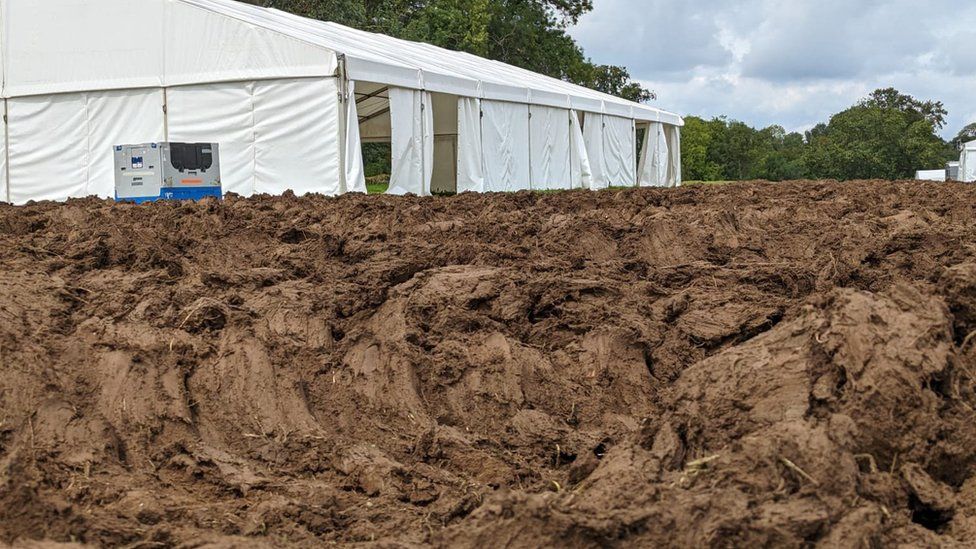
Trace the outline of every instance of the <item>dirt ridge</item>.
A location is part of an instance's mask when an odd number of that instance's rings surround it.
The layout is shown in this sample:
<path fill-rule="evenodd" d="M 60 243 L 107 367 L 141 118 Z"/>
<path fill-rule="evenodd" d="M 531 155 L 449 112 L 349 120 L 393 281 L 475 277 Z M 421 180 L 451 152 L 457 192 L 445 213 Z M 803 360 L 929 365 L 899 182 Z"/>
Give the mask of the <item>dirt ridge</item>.
<path fill-rule="evenodd" d="M 959 184 L 868 182 L 740 183 L 718 187 L 449 197 L 273 197 L 135 206 L 90 199 L 0 208 L 0 542 L 178 546 L 377 544 L 388 546 L 788 546 L 795 547 L 966 546 L 976 532 L 976 340 L 976 187 Z"/>

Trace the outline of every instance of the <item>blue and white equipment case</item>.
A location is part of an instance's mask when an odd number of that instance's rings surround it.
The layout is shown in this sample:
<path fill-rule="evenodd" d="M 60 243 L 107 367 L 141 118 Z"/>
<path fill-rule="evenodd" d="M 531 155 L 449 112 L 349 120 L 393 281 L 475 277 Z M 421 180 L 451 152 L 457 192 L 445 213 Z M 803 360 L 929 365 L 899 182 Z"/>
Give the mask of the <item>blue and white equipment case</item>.
<path fill-rule="evenodd" d="M 215 143 L 148 143 L 135 145 L 118 145 L 114 147 L 115 173 L 115 200 L 138 203 L 160 200 L 197 200 L 207 197 L 222 198 L 222 192 L 220 176 L 219 145 Z"/>

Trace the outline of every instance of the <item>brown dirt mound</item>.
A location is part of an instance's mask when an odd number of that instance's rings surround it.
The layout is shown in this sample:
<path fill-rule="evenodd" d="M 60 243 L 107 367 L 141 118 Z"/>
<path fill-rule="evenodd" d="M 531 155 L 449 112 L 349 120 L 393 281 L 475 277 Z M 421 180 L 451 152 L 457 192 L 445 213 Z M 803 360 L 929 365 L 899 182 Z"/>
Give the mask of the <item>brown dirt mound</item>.
<path fill-rule="evenodd" d="M 145 546 L 361 543 L 413 546 L 967 546 L 976 534 L 976 187 L 955 183 L 801 182 L 593 193 L 474 195 L 429 199 L 381 197 L 266 197 L 186 204 L 119 205 L 93 199 L 0 208 L 0 543 L 60 542 Z"/>

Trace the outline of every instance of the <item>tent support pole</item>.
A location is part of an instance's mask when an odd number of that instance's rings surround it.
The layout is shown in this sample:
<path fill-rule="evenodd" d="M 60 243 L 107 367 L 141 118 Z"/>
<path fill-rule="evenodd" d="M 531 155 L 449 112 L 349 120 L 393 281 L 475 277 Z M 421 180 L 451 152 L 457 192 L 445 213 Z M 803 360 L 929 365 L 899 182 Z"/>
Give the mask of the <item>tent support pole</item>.
<path fill-rule="evenodd" d="M 344 54 L 337 54 L 337 81 L 340 116 L 339 133 L 339 161 L 340 175 L 339 194 L 344 194 L 348 192 L 348 186 L 346 164 L 348 132 L 348 84 L 346 66 L 346 58 Z"/>
<path fill-rule="evenodd" d="M 528 117 L 528 148 L 529 170 L 529 177 L 528 186 L 530 190 L 535 190 L 533 173 L 534 171 L 533 167 L 532 146 L 532 115 L 533 115 L 531 103 L 527 105 Z"/>
<path fill-rule="evenodd" d="M 6 201 L 11 204 L 10 160 L 9 149 L 10 144 L 9 133 L 8 103 L 7 99 L 3 99 L 3 121 L 4 125 L 3 129 L 4 133 L 4 148 L 3 152 L 5 160 L 4 170 L 5 169 L 6 193 Z"/>
<path fill-rule="evenodd" d="M 163 98 L 163 102 L 162 109 L 163 113 L 164 133 L 164 141 L 169 143 L 169 132 L 168 109 L 168 91 L 166 87 L 162 88 Z"/>
<path fill-rule="evenodd" d="M 427 171 L 428 169 L 426 155 L 427 128 L 426 105 L 426 98 L 427 92 L 424 90 L 420 90 L 419 93 L 421 116 L 421 186 L 421 196 L 426 196 L 430 194 L 430 182 L 427 178 Z"/>

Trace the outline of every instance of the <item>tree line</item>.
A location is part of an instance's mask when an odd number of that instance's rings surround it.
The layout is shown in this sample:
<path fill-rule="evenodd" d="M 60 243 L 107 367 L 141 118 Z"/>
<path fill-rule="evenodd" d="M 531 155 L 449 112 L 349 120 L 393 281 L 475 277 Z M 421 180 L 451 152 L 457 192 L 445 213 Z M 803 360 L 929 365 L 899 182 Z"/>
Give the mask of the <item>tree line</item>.
<path fill-rule="evenodd" d="M 687 118 L 682 134 L 682 166 L 684 179 L 705 181 L 762 179 L 777 181 L 795 179 L 902 179 L 914 177 L 916 170 L 942 168 L 949 160 L 958 160 L 960 145 L 976 138 L 976 124 L 970 124 L 954 139 L 947 141 L 938 135 L 946 123 L 947 112 L 942 102 L 916 99 L 893 88 L 878 89 L 851 107 L 804 133 L 788 133 L 780 125 L 757 129 L 742 122 L 722 117 L 707 120 L 692 116 Z"/>

